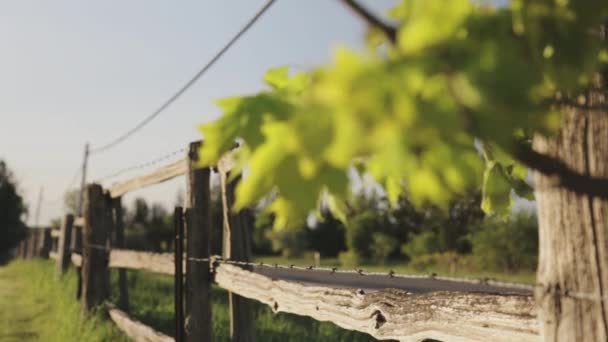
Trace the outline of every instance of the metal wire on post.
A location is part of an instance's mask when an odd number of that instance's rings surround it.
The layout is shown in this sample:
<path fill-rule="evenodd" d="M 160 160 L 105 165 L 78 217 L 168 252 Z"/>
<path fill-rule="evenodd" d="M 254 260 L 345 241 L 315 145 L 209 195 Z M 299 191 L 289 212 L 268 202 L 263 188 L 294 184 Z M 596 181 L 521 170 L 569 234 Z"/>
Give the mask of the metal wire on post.
<path fill-rule="evenodd" d="M 185 153 L 185 148 L 182 148 L 166 154 L 151 160 L 120 169 L 112 173 L 102 177 L 97 178 L 95 181 L 96 183 L 100 183 L 109 179 L 111 179 L 128 172 L 138 170 L 159 164 L 160 163 L 171 159 L 176 156 L 180 156 Z"/>

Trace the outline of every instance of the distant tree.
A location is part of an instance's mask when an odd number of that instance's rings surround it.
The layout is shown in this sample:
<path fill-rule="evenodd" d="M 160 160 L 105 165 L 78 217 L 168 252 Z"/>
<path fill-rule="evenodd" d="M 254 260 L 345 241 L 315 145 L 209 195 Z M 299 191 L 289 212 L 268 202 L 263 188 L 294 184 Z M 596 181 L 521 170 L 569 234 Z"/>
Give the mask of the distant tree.
<path fill-rule="evenodd" d="M 344 225 L 336 218 L 332 214 L 328 208 L 324 207 L 321 210 L 321 220 L 318 221 L 314 227 L 310 227 L 307 229 L 308 235 L 308 244 L 309 248 L 320 253 L 322 257 L 336 257 L 338 254 L 346 249 L 345 235 L 346 233 Z"/>
<path fill-rule="evenodd" d="M 398 241 L 397 241 L 390 236 L 381 232 L 377 232 L 372 235 L 372 240 L 370 246 L 371 254 L 373 259 L 383 264 L 385 263 L 391 253 L 395 250 L 398 245 Z"/>
<path fill-rule="evenodd" d="M 17 184 L 12 173 L 4 161 L 0 159 L 0 262 L 4 261 L 8 258 L 8 254 L 27 234 L 26 226 L 23 220 L 27 210 L 22 198 L 19 194 L 17 188 Z"/>

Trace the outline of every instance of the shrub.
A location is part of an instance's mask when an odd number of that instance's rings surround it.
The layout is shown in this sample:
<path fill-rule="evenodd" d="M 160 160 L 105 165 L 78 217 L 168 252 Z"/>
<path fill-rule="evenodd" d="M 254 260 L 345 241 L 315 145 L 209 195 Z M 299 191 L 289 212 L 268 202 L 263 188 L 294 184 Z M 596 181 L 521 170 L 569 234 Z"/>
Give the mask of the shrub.
<path fill-rule="evenodd" d="M 498 218 L 490 218 L 475 228 L 469 237 L 473 246 L 473 254 L 479 266 L 489 269 L 500 271 L 513 272 L 523 270 L 534 270 L 537 262 L 538 246 L 538 230 L 536 214 L 527 212 L 521 212 L 506 220 Z"/>
<path fill-rule="evenodd" d="M 391 253 L 397 248 L 398 242 L 388 235 L 383 233 L 377 232 L 372 235 L 372 241 L 370 247 L 371 253 L 374 260 L 384 264 Z"/>
<path fill-rule="evenodd" d="M 338 257 L 341 266 L 346 267 L 354 267 L 359 266 L 360 262 L 361 264 L 361 259 L 358 254 L 353 251 L 348 251 L 344 252 L 341 252 Z"/>
<path fill-rule="evenodd" d="M 409 242 L 402 245 L 401 248 L 402 253 L 407 255 L 411 258 L 415 258 L 421 255 L 426 255 L 436 253 L 440 251 L 440 243 L 439 238 L 436 233 L 430 230 L 426 230 L 417 235 L 414 236 Z"/>

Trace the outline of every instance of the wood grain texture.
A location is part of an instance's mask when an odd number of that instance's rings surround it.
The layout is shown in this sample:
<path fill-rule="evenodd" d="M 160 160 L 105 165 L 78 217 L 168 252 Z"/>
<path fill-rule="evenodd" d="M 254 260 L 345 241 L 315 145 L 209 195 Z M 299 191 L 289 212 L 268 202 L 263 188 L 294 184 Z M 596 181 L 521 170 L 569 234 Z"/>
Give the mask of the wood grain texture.
<path fill-rule="evenodd" d="M 111 227 L 111 223 L 109 220 L 107 201 L 102 187 L 97 184 L 89 184 L 86 189 L 84 210 L 85 224 L 82 230 L 82 261 L 81 276 L 82 280 L 81 295 L 81 307 L 83 313 L 89 313 L 92 309 L 101 304 L 109 297 L 110 287 L 109 279 L 107 251 L 99 246 L 105 246 L 108 241 Z"/>
<path fill-rule="evenodd" d="M 112 320 L 120 330 L 136 342 L 174 342 L 173 338 L 156 331 L 152 328 L 130 317 L 124 312 L 115 308 L 110 308 L 109 313 Z"/>
<path fill-rule="evenodd" d="M 198 152 L 201 142 L 194 142 L 189 145 L 189 163 L 187 177 L 187 195 L 186 226 L 186 235 L 187 239 L 186 260 L 190 258 L 209 258 L 210 254 L 212 235 L 210 182 L 211 170 L 207 168 L 198 168 Z M 211 274 L 209 264 L 190 260 L 186 264 L 186 285 L 185 294 L 186 314 L 185 341 L 191 342 L 200 341 L 213 341 L 212 325 Z"/>
<path fill-rule="evenodd" d="M 138 269 L 158 273 L 170 275 L 174 275 L 175 271 L 174 262 L 174 257 L 172 253 L 162 253 L 142 252 L 129 250 L 115 249 L 110 250 L 109 267 L 112 268 Z"/>
<path fill-rule="evenodd" d="M 184 174 L 187 172 L 188 164 L 187 159 L 183 159 L 163 167 L 149 174 L 131 179 L 127 181 L 115 185 L 110 188 L 110 195 L 114 198 L 119 197 L 131 191 L 155 184 L 163 182 Z"/>
<path fill-rule="evenodd" d="M 402 290 L 390 289 L 367 292 L 363 290 L 317 286 L 308 286 L 298 283 L 272 279 L 232 265 L 220 264 L 215 271 L 215 281 L 221 287 L 229 291 L 268 305 L 276 312 L 286 312 L 309 317 L 319 321 L 329 321 L 343 328 L 367 333 L 380 340 L 421 341 L 428 339 L 447 341 L 540 341 L 533 297 L 526 295 L 505 295 L 476 293 L 438 292 L 422 294 L 412 294 Z"/>
<path fill-rule="evenodd" d="M 538 288 L 536 294 L 541 331 L 545 341 L 608 341 L 608 301 L 576 299 L 570 296 L 564 296 L 565 291 L 585 293 L 598 298 L 608 296 L 608 200 L 578 194 L 561 187 L 554 177 L 536 172 L 534 181 L 537 201 L 539 229 L 539 262 L 537 272 L 537 281 L 545 286 Z M 599 111 L 562 107 L 562 120 L 559 133 L 549 138 L 537 134 L 533 146 L 536 151 L 562 161 L 571 169 L 582 174 L 608 179 L 608 111 Z M 587 104 L 591 106 L 608 106 L 608 99 L 603 91 L 589 90 L 586 95 Z M 598 76 L 596 88 L 606 89 L 608 83 Z"/>

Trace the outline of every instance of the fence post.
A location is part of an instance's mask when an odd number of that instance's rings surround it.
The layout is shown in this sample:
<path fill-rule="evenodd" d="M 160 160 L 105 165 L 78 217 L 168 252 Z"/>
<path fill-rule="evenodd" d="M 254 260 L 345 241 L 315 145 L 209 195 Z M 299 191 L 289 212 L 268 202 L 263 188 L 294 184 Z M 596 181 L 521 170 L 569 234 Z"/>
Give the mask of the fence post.
<path fill-rule="evenodd" d="M 112 213 L 114 240 L 114 246 L 118 248 L 124 248 L 124 233 L 123 210 L 120 196 L 116 198 L 112 199 Z M 118 271 L 119 299 L 118 307 L 122 310 L 128 313 L 129 309 L 128 291 L 127 276 L 127 271 L 123 268 L 119 268 Z"/>
<path fill-rule="evenodd" d="M 201 142 L 194 142 L 189 145 L 188 157 L 187 190 L 187 205 L 186 228 L 187 246 L 186 255 L 187 259 L 186 268 L 186 341 L 190 342 L 197 341 L 212 341 L 213 336 L 212 329 L 211 278 L 209 262 L 194 261 L 189 258 L 209 259 L 212 235 L 211 230 L 210 195 L 210 168 L 197 168 L 198 152 Z"/>
<path fill-rule="evenodd" d="M 108 235 L 109 227 L 106 198 L 100 185 L 96 184 L 91 184 L 86 187 L 85 198 L 83 237 L 82 266 L 82 281 L 81 308 L 83 313 L 87 313 L 96 306 L 102 304 L 104 300 L 108 298 L 109 292 L 108 286 L 109 282 L 107 246 Z"/>
<path fill-rule="evenodd" d="M 36 255 L 36 236 L 37 236 L 35 228 L 30 228 L 30 233 L 28 237 L 28 243 L 27 254 L 26 259 L 30 260 L 34 258 Z"/>
<path fill-rule="evenodd" d="M 230 209 L 234 206 L 234 190 L 241 177 L 239 176 L 229 182 L 229 171 L 220 169 L 221 188 L 224 218 L 223 243 L 223 258 L 226 259 L 240 261 L 250 261 L 251 257 L 251 247 L 250 234 L 247 225 L 247 219 L 245 209 L 237 213 Z M 230 318 L 230 335 L 232 341 L 246 342 L 255 341 L 255 334 L 254 315 L 252 303 L 253 301 L 229 292 Z"/>
<path fill-rule="evenodd" d="M 77 253 L 82 256 L 83 252 L 82 245 L 82 238 L 84 227 L 79 227 L 73 226 L 72 232 L 71 243 L 71 253 Z M 79 301 L 81 299 L 82 289 L 82 263 L 80 267 L 76 267 L 77 279 L 77 288 L 76 297 Z"/>
<path fill-rule="evenodd" d="M 68 268 L 71 261 L 71 240 L 74 216 L 70 214 L 65 215 L 65 216 L 60 229 L 60 235 L 58 241 L 58 257 L 56 261 L 56 271 L 59 276 L 65 274 Z"/>
<path fill-rule="evenodd" d="M 52 249 L 53 240 L 51 234 L 51 232 L 52 228 L 43 228 L 42 238 L 40 242 L 41 257 L 47 259 L 49 258 L 49 254 Z"/>
<path fill-rule="evenodd" d="M 183 253 L 184 215 L 182 207 L 176 207 L 174 211 L 174 234 L 175 238 L 174 259 L 175 266 L 174 283 L 175 329 L 175 342 L 183 342 L 184 332 L 183 306 L 184 302 L 183 293 Z"/>

